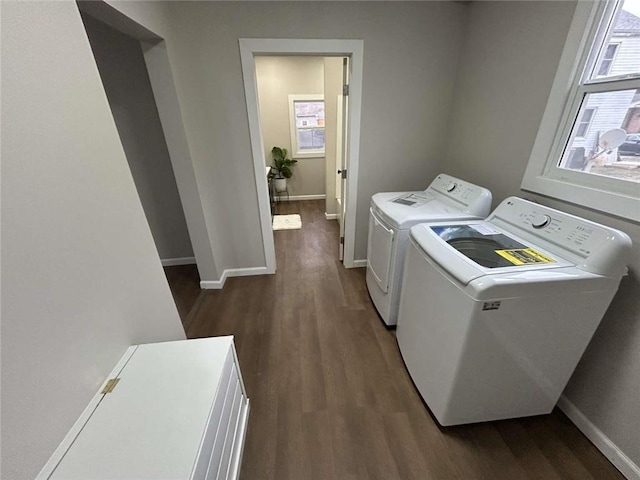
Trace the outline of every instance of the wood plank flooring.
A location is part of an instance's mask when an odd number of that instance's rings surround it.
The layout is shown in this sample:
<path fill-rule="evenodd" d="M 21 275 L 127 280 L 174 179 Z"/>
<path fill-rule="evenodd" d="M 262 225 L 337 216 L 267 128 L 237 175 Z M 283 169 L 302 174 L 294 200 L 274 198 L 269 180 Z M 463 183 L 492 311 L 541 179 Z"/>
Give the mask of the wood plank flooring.
<path fill-rule="evenodd" d="M 200 286 L 200 280 L 197 267 L 194 263 L 193 265 L 185 265 L 166 267 L 164 269 L 177 309 L 184 326 L 188 323 L 189 315 L 193 309 L 196 302 L 199 298 L 201 293 Z"/>
<path fill-rule="evenodd" d="M 193 304 L 193 309 L 182 317 L 189 338 L 233 334 L 236 342 L 240 364 L 251 405 L 249 424 L 241 472 L 241 480 L 384 479 L 458 479 L 603 480 L 624 478 L 558 409 L 546 416 L 446 428 L 439 427 L 423 403 L 403 365 L 393 331 L 385 329 L 367 294 L 364 269 L 344 269 L 337 259 L 338 223 L 324 219 L 324 201 L 279 203 L 277 213 L 301 213 L 303 230 L 276 231 L 277 275 L 230 278 L 222 291 L 202 291 L 194 301 L 192 289 L 174 288 L 173 293 L 188 292 L 181 305 Z"/>

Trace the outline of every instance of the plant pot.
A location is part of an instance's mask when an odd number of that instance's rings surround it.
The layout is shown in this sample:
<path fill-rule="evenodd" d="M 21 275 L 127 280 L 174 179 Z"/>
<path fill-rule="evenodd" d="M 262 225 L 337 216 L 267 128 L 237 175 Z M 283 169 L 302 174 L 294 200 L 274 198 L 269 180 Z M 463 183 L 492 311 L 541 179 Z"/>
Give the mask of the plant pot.
<path fill-rule="evenodd" d="M 287 179 L 285 178 L 276 178 L 273 180 L 274 184 L 274 188 L 277 193 L 281 193 L 286 191 L 287 187 L 286 183 Z"/>

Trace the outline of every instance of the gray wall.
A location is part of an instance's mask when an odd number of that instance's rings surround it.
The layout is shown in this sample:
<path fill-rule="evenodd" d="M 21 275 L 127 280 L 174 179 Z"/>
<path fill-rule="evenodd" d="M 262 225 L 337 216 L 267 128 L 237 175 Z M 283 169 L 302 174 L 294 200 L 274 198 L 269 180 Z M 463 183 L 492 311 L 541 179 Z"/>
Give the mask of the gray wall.
<path fill-rule="evenodd" d="M 193 163 L 206 234 L 210 238 L 211 276 L 224 269 L 264 265 L 238 46 L 239 37 L 362 38 L 365 42 L 361 153 L 356 258 L 365 258 L 369 197 L 377 191 L 422 188 L 441 170 L 492 188 L 497 203 L 510 193 L 532 197 L 519 189 L 573 12 L 573 4 L 558 2 L 418 2 L 182 3 L 108 2 L 168 41 L 147 51 L 167 58 L 171 62 L 186 133 L 185 158 Z M 73 3 L 3 3 L 2 216 L 2 478 L 32 478 L 56 446 L 128 344 L 183 337 L 178 317 L 165 281 L 79 15 Z M 541 197 L 543 203 L 623 229 L 634 239 L 634 259 L 630 272 L 565 392 L 571 401 L 636 463 L 640 463 L 637 441 L 640 357 L 640 305 L 638 300 L 640 261 L 640 228 L 633 224 Z"/>
<path fill-rule="evenodd" d="M 1 478 L 15 480 L 34 478 L 130 344 L 185 338 L 134 184 L 77 8 L 74 2 L 2 2 L 2 172 L 1 371 L 2 383 Z"/>
<path fill-rule="evenodd" d="M 260 56 L 255 58 L 256 76 L 258 91 L 261 127 L 264 144 L 265 160 L 267 165 L 272 165 L 271 149 L 275 146 L 286 148 L 290 152 L 288 157 L 293 157 L 291 144 L 289 106 L 288 94 L 324 94 L 324 57 L 286 57 Z M 287 181 L 289 195 L 325 195 L 325 157 L 316 158 L 300 158 L 293 169 L 293 176 Z"/>
<path fill-rule="evenodd" d="M 470 20 L 459 71 L 452 119 L 450 125 L 449 147 L 442 170 L 490 188 L 494 195 L 494 206 L 510 194 L 536 199 L 546 205 L 620 229 L 630 235 L 634 244 L 634 253 L 629 272 L 565 391 L 569 400 L 634 462 L 640 465 L 640 381 L 638 375 L 640 366 L 640 226 L 569 204 L 521 191 L 520 185 L 545 107 L 574 10 L 574 4 L 567 2 L 474 2 L 470 7 Z"/>
<path fill-rule="evenodd" d="M 207 186 L 209 191 L 203 189 L 203 207 L 212 230 L 225 233 L 216 237 L 216 264 L 222 268 L 256 267 L 264 265 L 264 259 L 238 44 L 238 38 L 356 38 L 365 40 L 362 123 L 356 240 L 356 258 L 363 259 L 366 255 L 368 208 L 371 195 L 382 190 L 424 188 L 438 172 L 440 160 L 445 151 L 446 129 L 463 31 L 466 8 L 464 4 L 447 2 L 183 2 L 170 4 L 174 26 L 166 38 L 194 165 L 200 183 Z"/>
<path fill-rule="evenodd" d="M 166 143 L 149 79 L 140 43 L 128 36 L 84 14 L 83 20 L 119 134 L 160 258 L 169 259 L 193 257 L 193 251 Z"/>

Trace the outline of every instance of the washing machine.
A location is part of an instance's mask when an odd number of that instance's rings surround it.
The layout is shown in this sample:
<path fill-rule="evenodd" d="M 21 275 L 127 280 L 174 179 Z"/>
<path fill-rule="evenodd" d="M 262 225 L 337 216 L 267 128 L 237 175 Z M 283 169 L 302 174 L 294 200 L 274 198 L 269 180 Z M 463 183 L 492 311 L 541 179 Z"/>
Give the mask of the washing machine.
<path fill-rule="evenodd" d="M 444 426 L 545 414 L 551 412 L 608 307 L 624 275 L 631 248 L 630 238 L 622 232 L 512 196 L 502 202 L 485 221 L 440 222 L 416 225 L 410 230 L 410 244 L 407 250 L 397 330 L 397 341 L 407 369 L 424 400 L 439 423 Z"/>
<path fill-rule="evenodd" d="M 418 223 L 433 220 L 454 220 L 484 218 L 489 214 L 491 207 L 491 192 L 486 189 L 445 174 L 439 174 L 426 190 L 414 192 L 388 192 L 375 194 L 371 199 L 369 225 L 366 281 L 370 296 L 378 312 L 387 326 L 396 325 L 403 269 L 404 255 L 409 236 L 409 228 Z"/>

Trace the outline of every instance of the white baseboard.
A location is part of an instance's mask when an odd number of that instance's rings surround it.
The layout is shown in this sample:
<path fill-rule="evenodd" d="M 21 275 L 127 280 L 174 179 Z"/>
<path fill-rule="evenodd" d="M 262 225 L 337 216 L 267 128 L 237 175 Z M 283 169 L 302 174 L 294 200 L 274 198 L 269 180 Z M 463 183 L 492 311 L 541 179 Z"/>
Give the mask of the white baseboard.
<path fill-rule="evenodd" d="M 640 480 L 640 467 L 637 465 L 623 452 L 595 425 L 563 394 L 558 401 L 558 406 L 577 427 L 620 472 L 629 480 Z"/>
<path fill-rule="evenodd" d="M 325 216 L 326 220 L 334 220 L 338 218 L 338 214 L 330 214 L 325 212 Z"/>
<path fill-rule="evenodd" d="M 161 259 L 161 263 L 163 267 L 172 266 L 185 265 L 196 264 L 195 257 L 181 257 L 177 258 Z"/>
<path fill-rule="evenodd" d="M 284 201 L 288 200 L 291 201 L 314 200 L 321 200 L 326 199 L 326 194 L 319 194 L 317 195 L 292 195 L 288 197 L 285 195 L 280 196 L 279 194 L 276 198 L 280 201 Z"/>
<path fill-rule="evenodd" d="M 354 260 L 353 263 L 353 268 L 357 268 L 366 267 L 367 265 L 367 259 L 362 259 L 358 260 Z"/>
<path fill-rule="evenodd" d="M 225 283 L 227 278 L 232 277 L 262 275 L 268 274 L 267 267 L 253 267 L 250 268 L 225 269 L 222 274 L 220 280 L 214 281 L 200 281 L 200 289 L 222 289 Z"/>

